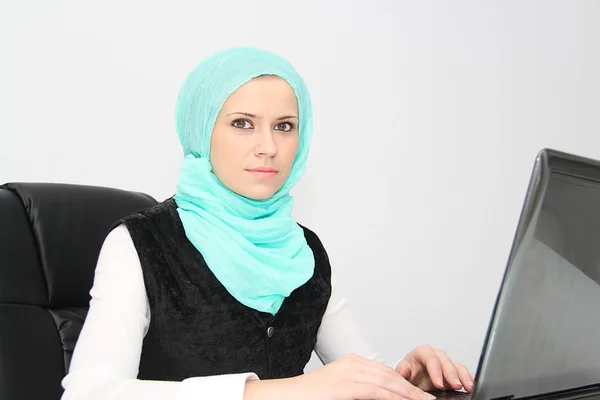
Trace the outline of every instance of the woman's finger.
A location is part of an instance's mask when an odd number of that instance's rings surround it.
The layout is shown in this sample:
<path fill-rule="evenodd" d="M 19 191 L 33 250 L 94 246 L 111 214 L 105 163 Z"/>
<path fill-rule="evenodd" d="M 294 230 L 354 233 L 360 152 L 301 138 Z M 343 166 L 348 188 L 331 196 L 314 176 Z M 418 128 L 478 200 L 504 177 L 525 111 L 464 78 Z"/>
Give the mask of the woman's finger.
<path fill-rule="evenodd" d="M 443 350 L 437 350 L 436 353 L 440 359 L 443 372 L 444 379 L 449 385 L 451 389 L 458 390 L 462 389 L 463 385 L 459 377 L 458 372 L 454 363 L 446 354 Z"/>
<path fill-rule="evenodd" d="M 425 367 L 434 386 L 440 389 L 444 389 L 444 378 L 442 366 L 442 363 L 435 349 L 428 345 L 426 346 L 421 346 L 415 353 L 416 361 L 420 362 Z"/>
<path fill-rule="evenodd" d="M 370 384 L 366 383 L 355 383 L 349 386 L 349 392 L 348 394 L 350 398 L 358 400 L 408 400 L 397 394 L 387 390 L 377 385 Z"/>
<path fill-rule="evenodd" d="M 410 400 L 430 400 L 436 398 L 413 385 L 397 373 L 395 369 L 375 361 L 365 359 L 357 371 L 358 375 L 352 378 L 356 382 L 370 384 L 379 386 L 404 398 Z"/>
<path fill-rule="evenodd" d="M 459 378 L 461 381 L 463 386 L 468 392 L 472 392 L 473 390 L 474 384 L 474 380 L 471 373 L 469 371 L 466 367 L 461 364 L 455 363 L 455 366 L 458 373 Z"/>
<path fill-rule="evenodd" d="M 410 381 L 415 377 L 421 374 L 424 370 L 425 366 L 418 362 L 413 362 L 409 359 L 406 358 L 399 362 L 396 368 L 397 373 L 398 373 L 406 379 Z"/>
<path fill-rule="evenodd" d="M 396 371 L 403 377 L 409 381 L 413 373 L 413 369 L 409 361 L 405 359 L 403 359 L 396 367 Z"/>

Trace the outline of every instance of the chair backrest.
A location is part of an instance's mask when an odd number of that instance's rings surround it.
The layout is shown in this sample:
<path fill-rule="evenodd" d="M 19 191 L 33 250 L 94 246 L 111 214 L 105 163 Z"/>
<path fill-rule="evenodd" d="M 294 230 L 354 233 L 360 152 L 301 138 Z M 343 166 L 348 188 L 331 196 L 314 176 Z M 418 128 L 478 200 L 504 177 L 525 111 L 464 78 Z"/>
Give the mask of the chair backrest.
<path fill-rule="evenodd" d="M 11 183 L 0 186 L 0 400 L 23 399 L 60 399 L 63 391 L 60 384 L 68 369 L 72 353 L 87 313 L 95 267 L 101 246 L 112 224 L 124 216 L 156 204 L 153 198 L 145 194 L 109 188 L 78 185 L 43 183 Z"/>

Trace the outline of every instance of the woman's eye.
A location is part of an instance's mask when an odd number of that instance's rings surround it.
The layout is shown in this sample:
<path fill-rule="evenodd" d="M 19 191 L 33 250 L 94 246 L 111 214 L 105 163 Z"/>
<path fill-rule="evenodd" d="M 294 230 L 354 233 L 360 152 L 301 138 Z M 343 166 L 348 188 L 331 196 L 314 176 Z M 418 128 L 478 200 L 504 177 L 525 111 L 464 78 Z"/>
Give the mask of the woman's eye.
<path fill-rule="evenodd" d="M 248 129 L 252 127 L 250 121 L 243 119 L 239 119 L 234 121 L 233 121 L 232 125 L 237 128 L 240 129 Z"/>
<path fill-rule="evenodd" d="M 277 130 L 281 130 L 285 132 L 287 132 L 291 131 L 294 127 L 294 126 L 292 123 L 288 122 L 284 122 L 277 125 Z"/>

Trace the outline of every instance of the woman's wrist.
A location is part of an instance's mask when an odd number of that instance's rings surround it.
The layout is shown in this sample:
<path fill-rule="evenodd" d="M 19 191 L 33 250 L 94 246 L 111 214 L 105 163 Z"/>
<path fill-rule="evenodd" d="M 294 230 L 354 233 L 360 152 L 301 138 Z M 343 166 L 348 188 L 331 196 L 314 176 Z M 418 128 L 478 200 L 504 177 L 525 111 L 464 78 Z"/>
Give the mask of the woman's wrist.
<path fill-rule="evenodd" d="M 283 378 L 285 379 L 255 380 L 246 382 L 243 400 L 279 400 L 283 398 L 291 400 L 295 400 L 300 393 L 294 388 L 297 378 Z"/>

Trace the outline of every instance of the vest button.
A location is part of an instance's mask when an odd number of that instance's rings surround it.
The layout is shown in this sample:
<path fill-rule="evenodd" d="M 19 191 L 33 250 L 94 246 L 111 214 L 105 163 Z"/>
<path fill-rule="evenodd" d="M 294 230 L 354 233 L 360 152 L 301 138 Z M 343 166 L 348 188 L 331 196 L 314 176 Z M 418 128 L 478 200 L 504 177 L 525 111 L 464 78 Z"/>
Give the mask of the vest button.
<path fill-rule="evenodd" d="M 270 339 L 273 335 L 274 333 L 274 329 L 271 325 L 267 330 L 267 335 Z"/>

